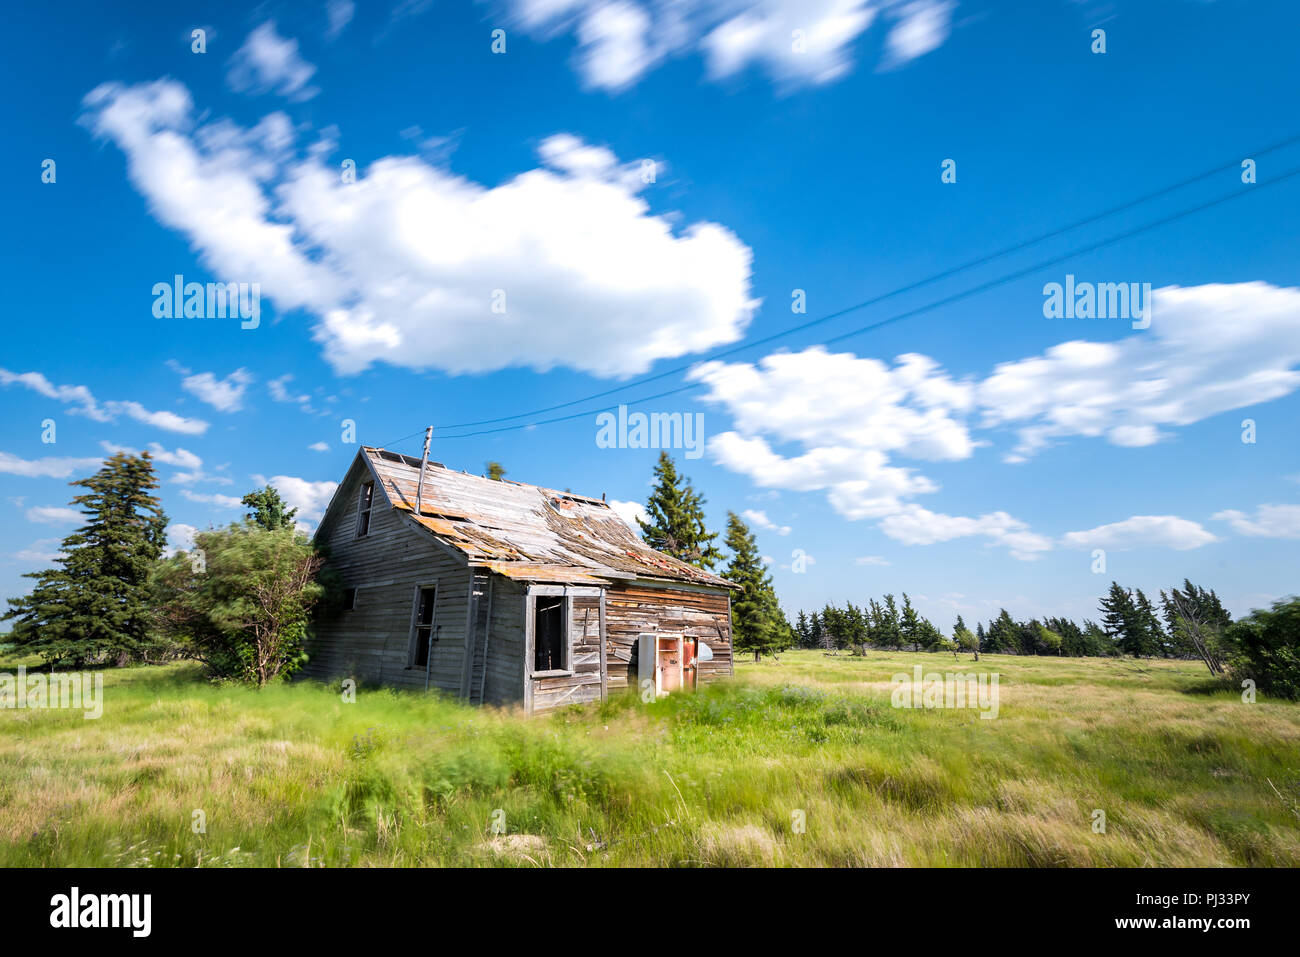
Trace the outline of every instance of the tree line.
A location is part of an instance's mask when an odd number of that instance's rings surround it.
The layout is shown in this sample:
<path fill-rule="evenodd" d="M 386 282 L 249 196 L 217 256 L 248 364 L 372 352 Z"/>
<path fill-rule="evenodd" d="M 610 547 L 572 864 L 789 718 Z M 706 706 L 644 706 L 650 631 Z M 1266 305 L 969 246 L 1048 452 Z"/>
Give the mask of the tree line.
<path fill-rule="evenodd" d="M 119 453 L 108 459 L 98 473 L 70 484 L 83 490 L 71 500 L 86 516 L 85 524 L 64 539 L 54 568 L 27 575 L 36 581 L 29 595 L 14 599 L 1 619 L 15 621 L 9 642 L 55 666 L 117 665 L 187 658 L 203 662 L 211 675 L 262 685 L 292 675 L 304 664 L 313 615 L 341 603 L 342 591 L 326 563 L 326 554 L 295 526 L 295 513 L 271 485 L 248 493 L 241 501 L 249 510 L 241 521 L 195 533 L 193 547 L 165 555 L 166 516 L 153 490 L 159 487 L 150 455 Z M 1262 691 L 1300 699 L 1300 598 L 1289 598 L 1234 622 L 1215 592 L 1186 581 L 1153 598 L 1114 582 L 1099 604 L 1099 621 L 1050 617 L 1015 620 L 1006 609 L 972 632 L 959 615 L 949 635 L 917 611 L 906 593 L 839 607 L 831 602 L 789 624 L 749 526 L 730 511 L 721 549 L 703 514 L 704 499 L 666 453 L 660 454 L 640 531 L 649 545 L 739 585 L 731 599 L 733 647 L 758 659 L 794 647 L 865 652 L 869 648 L 925 650 L 994 654 L 1200 658 L 1214 676 L 1227 680 L 1252 679 Z M 486 471 L 499 481 L 506 472 L 494 461 Z"/>
<path fill-rule="evenodd" d="M 978 622 L 973 633 L 959 614 L 949 636 L 914 609 L 906 592 L 900 607 L 891 593 L 858 606 L 850 601 L 841 608 L 831 602 L 811 613 L 800 610 L 793 629 L 797 648 L 866 653 L 868 649 L 959 652 L 970 651 L 977 661 L 980 654 L 1049 655 L 1080 657 L 1118 657 L 1202 660 L 1212 676 L 1234 684 L 1248 679 L 1261 689 L 1281 697 L 1300 699 L 1300 597 L 1282 599 L 1235 622 L 1215 592 L 1184 579 L 1182 586 L 1160 591 L 1155 602 L 1139 588 L 1127 588 L 1114 581 L 1099 602 L 1100 620 L 1078 623 L 1062 616 L 1015 620 L 1005 608 L 986 625 Z"/>
<path fill-rule="evenodd" d="M 986 625 L 980 622 L 972 633 L 959 614 L 949 636 L 914 610 L 908 595 L 903 592 L 901 608 L 891 593 L 860 606 L 848 601 L 843 609 L 831 603 L 810 614 L 800 610 L 795 625 L 797 647 L 836 650 L 873 647 L 882 649 L 939 651 L 961 649 L 988 654 L 1051 655 L 1082 657 L 1111 657 L 1116 656 L 1185 658 L 1204 657 L 1196 639 L 1206 626 L 1221 631 L 1233 623 L 1216 593 L 1185 580 L 1182 587 L 1159 592 L 1159 609 L 1140 588 L 1130 589 L 1113 582 L 1099 603 L 1100 622 L 1047 616 L 1018 621 L 1004 608 Z"/>

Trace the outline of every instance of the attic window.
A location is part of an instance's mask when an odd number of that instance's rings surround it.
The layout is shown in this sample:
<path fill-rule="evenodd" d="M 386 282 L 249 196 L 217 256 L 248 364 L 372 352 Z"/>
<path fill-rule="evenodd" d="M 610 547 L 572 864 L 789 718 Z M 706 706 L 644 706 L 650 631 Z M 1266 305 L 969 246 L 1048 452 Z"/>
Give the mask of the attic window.
<path fill-rule="evenodd" d="M 539 596 L 535 599 L 534 612 L 534 674 L 553 672 L 568 672 L 570 668 L 570 653 L 564 612 L 566 600 L 561 596 Z"/>
<path fill-rule="evenodd" d="M 367 535 L 369 531 L 373 498 L 374 482 L 367 482 L 361 487 L 358 507 L 357 530 L 357 538 Z"/>

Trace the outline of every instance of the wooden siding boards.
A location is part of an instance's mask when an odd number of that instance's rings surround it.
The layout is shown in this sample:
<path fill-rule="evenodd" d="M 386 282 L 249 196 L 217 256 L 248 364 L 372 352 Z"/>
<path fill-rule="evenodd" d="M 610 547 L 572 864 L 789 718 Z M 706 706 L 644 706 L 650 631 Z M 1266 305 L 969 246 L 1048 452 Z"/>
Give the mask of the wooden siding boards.
<path fill-rule="evenodd" d="M 522 584 L 496 575 L 491 584 L 492 598 L 490 612 L 489 637 L 486 650 L 485 680 L 482 700 L 484 704 L 501 705 L 520 704 L 524 701 L 525 674 L 524 605 L 527 588 Z"/>
<path fill-rule="evenodd" d="M 469 568 L 429 536 L 417 534 L 407 525 L 400 513 L 378 503 L 371 515 L 369 533 L 356 537 L 356 505 L 363 482 L 370 479 L 365 469 L 352 469 L 336 495 L 340 504 L 351 502 L 353 508 L 337 507 L 328 527 L 323 523 L 317 540 L 328 549 L 327 564 L 339 574 L 343 587 L 357 588 L 356 608 L 319 619 L 307 648 L 309 659 L 303 671 L 304 677 L 322 679 L 349 677 L 362 681 L 419 689 L 425 688 L 426 669 L 410 666 L 411 626 L 417 585 L 430 584 L 436 587 L 434 615 L 435 640 L 428 668 L 429 686 L 459 694 L 468 614 Z"/>
<path fill-rule="evenodd" d="M 637 636 L 643 633 L 671 634 L 697 638 L 708 644 L 714 656 L 712 661 L 697 663 L 697 680 L 707 682 L 733 673 L 729 595 L 728 591 L 649 586 L 644 583 L 610 585 L 605 594 L 606 642 L 608 664 L 607 685 L 610 691 L 636 686 Z"/>

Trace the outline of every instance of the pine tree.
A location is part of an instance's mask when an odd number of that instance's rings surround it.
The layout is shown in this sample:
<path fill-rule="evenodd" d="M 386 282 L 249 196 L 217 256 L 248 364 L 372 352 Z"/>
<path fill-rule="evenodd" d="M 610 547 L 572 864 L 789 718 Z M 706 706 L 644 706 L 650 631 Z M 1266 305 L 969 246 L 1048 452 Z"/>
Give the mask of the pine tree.
<path fill-rule="evenodd" d="M 1101 601 L 1102 625 L 1106 633 L 1117 645 L 1124 654 L 1140 657 L 1151 654 L 1151 641 L 1146 624 L 1131 592 L 1113 581 L 1107 595 Z"/>
<path fill-rule="evenodd" d="M 1223 660 L 1225 650 L 1222 645 L 1224 632 L 1232 623 L 1231 616 L 1222 606 L 1217 594 L 1198 587 L 1185 578 L 1182 591 L 1173 587 L 1167 596 L 1162 589 L 1160 597 L 1172 652 L 1186 657 L 1197 656 L 1203 660 L 1212 674 L 1216 675 L 1224 673 Z"/>
<path fill-rule="evenodd" d="M 798 644 L 800 648 L 809 648 L 814 647 L 811 640 L 809 622 L 806 613 L 801 609 L 798 614 L 795 627 L 798 638 Z"/>
<path fill-rule="evenodd" d="M 276 488 L 268 484 L 264 488 L 248 493 L 241 499 L 241 503 L 254 511 L 245 516 L 247 520 L 266 530 L 272 531 L 282 528 L 294 528 L 294 519 L 298 511 L 297 508 L 289 508 Z"/>
<path fill-rule="evenodd" d="M 908 594 L 903 592 L 903 607 L 899 623 L 900 639 L 903 644 L 911 643 L 914 651 L 921 649 L 926 633 L 922 626 L 921 619 L 911 603 Z"/>
<path fill-rule="evenodd" d="M 713 569 L 722 556 L 713 543 L 719 535 L 708 532 L 703 511 L 704 498 L 694 491 L 688 479 L 679 476 L 672 458 L 662 451 L 654 471 L 658 480 L 646 504 L 649 522 L 637 518 L 644 540 L 652 547 L 703 569 Z"/>
<path fill-rule="evenodd" d="M 883 605 L 873 604 L 873 616 L 876 626 L 876 634 L 880 645 L 887 648 L 898 649 L 902 647 L 903 640 L 898 609 L 893 594 L 885 594 Z"/>
<path fill-rule="evenodd" d="M 64 539 L 56 568 L 24 576 L 37 580 L 31 595 L 10 601 L 10 609 L 0 620 L 17 619 L 10 640 L 27 652 L 38 654 L 50 663 L 71 662 L 75 668 L 92 662 L 121 664 L 147 656 L 150 645 L 149 575 L 164 546 L 167 521 L 157 498 L 148 493 L 158 485 L 150 456 L 120 453 L 109 458 L 95 475 L 69 483 L 88 491 L 71 499 L 87 517 L 86 524 Z"/>
<path fill-rule="evenodd" d="M 501 481 L 507 473 L 503 466 L 499 463 L 495 461 L 490 461 L 486 463 L 486 477 L 492 480 Z"/>
<path fill-rule="evenodd" d="M 1168 638 L 1150 601 L 1140 588 L 1135 591 L 1136 626 L 1139 631 L 1141 644 L 1148 656 L 1160 655 L 1167 656 L 1169 649 Z"/>
<path fill-rule="evenodd" d="M 985 648 L 988 652 L 1018 654 L 1017 625 L 1006 609 L 1002 608 L 997 618 L 991 622 L 987 631 Z"/>
<path fill-rule="evenodd" d="M 770 578 L 761 560 L 753 534 L 748 527 L 735 513 L 729 512 L 725 545 L 732 553 L 732 559 L 723 574 L 726 579 L 742 587 L 742 591 L 732 599 L 732 614 L 734 646 L 738 651 L 753 651 L 756 663 L 764 653 L 774 654 L 787 646 L 789 626 L 777 602 Z"/>

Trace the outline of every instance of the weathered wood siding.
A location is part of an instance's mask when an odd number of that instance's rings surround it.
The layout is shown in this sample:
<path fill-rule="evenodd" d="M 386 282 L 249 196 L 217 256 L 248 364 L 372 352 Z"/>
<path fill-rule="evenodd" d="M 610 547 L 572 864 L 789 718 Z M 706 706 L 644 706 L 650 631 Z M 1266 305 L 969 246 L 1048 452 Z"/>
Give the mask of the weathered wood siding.
<path fill-rule="evenodd" d="M 490 634 L 486 650 L 486 670 L 482 703 L 497 705 L 522 704 L 524 695 L 525 665 L 524 605 L 526 590 L 523 584 L 495 574 L 491 585 Z"/>
<path fill-rule="evenodd" d="M 356 506 L 362 481 L 369 481 L 370 473 L 363 466 L 351 470 L 342 487 L 336 513 L 326 516 L 319 538 L 329 550 L 328 565 L 337 571 L 345 588 L 357 588 L 356 609 L 338 612 L 318 622 L 307 648 L 310 657 L 303 676 L 320 679 L 352 677 L 358 680 L 419 689 L 425 687 L 425 668 L 409 666 L 412 616 L 417 584 L 434 584 L 437 589 L 433 622 L 438 640 L 434 642 L 429 669 L 429 686 L 457 695 L 461 692 L 470 576 L 466 563 L 426 533 L 413 527 L 376 492 L 368 535 L 356 538 Z"/>
<path fill-rule="evenodd" d="M 698 588 L 656 587 L 640 583 L 611 585 L 606 593 L 606 639 L 608 670 L 607 685 L 610 692 L 636 685 L 637 667 L 637 635 L 644 633 L 681 635 L 696 638 L 708 644 L 714 656 L 712 661 L 698 663 L 697 680 L 702 684 L 733 672 L 729 598 L 727 591 Z"/>

